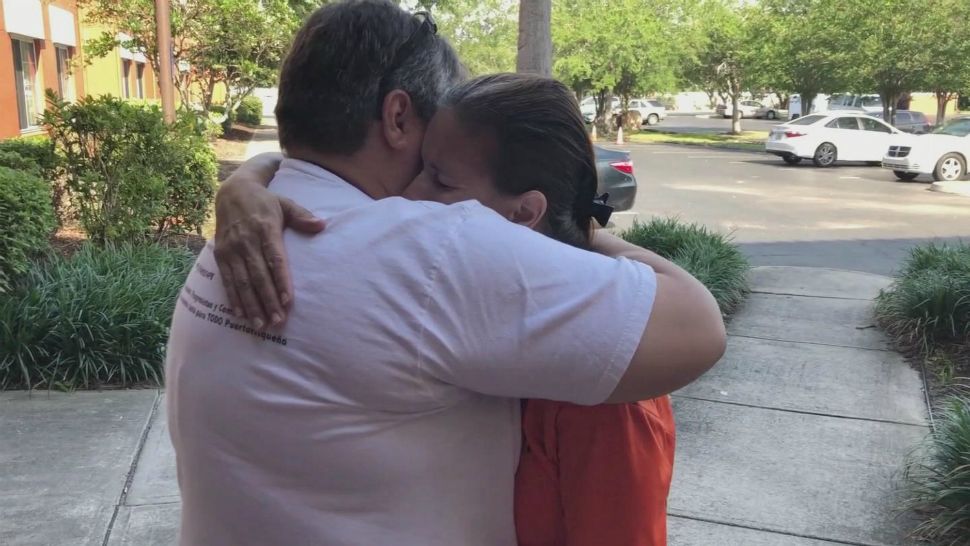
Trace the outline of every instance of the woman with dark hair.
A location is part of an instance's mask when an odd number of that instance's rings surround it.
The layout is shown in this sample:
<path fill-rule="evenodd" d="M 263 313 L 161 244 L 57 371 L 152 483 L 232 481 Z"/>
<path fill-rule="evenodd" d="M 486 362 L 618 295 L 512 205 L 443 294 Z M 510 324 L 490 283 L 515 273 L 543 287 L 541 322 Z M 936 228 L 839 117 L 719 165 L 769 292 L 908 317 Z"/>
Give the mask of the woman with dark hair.
<path fill-rule="evenodd" d="M 451 203 L 475 199 L 507 218 L 570 245 L 589 249 L 593 238 L 613 237 L 593 230 L 594 216 L 606 222 L 610 209 L 596 196 L 597 180 L 594 153 L 574 96 L 564 85 L 550 78 L 516 74 L 500 74 L 476 78 L 451 90 L 429 125 L 422 150 L 423 170 L 407 190 L 408 198 Z M 672 474 L 675 432 L 669 396 L 639 403 L 587 406 L 534 399 L 522 402 L 523 449 L 516 478 L 516 527 L 520 546 L 553 545 L 656 546 L 666 544 L 666 501 Z"/>

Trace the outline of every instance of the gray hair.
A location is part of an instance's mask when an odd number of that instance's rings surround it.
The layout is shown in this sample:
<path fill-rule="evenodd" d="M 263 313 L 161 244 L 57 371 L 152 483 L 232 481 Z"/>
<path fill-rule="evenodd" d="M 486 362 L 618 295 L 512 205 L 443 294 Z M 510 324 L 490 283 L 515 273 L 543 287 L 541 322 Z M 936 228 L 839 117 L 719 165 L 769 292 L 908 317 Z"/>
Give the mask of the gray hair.
<path fill-rule="evenodd" d="M 407 92 L 418 113 L 425 121 L 430 120 L 442 95 L 452 86 L 464 79 L 464 71 L 454 51 L 445 39 L 424 27 L 425 23 L 388 0 L 345 0 L 322 6 L 308 18 L 297 34 L 281 71 L 276 115 L 279 124 L 280 142 L 284 148 L 297 144 L 322 152 L 349 155 L 359 150 L 365 141 L 368 124 L 380 115 L 380 107 L 387 92 L 397 89 Z"/>

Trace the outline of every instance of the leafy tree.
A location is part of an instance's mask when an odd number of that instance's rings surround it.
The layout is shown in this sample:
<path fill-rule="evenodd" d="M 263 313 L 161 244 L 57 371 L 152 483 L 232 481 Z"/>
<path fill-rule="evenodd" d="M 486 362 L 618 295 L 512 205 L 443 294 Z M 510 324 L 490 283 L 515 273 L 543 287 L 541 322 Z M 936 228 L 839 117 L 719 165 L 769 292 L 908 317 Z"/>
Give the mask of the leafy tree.
<path fill-rule="evenodd" d="M 206 113 L 211 105 L 213 90 L 217 84 L 226 84 L 229 111 L 256 86 L 273 83 L 276 71 L 298 21 L 297 15 L 287 0 L 184 0 L 171 3 L 171 21 L 175 85 L 184 104 L 193 104 L 193 89 L 201 90 L 201 107 Z M 156 74 L 159 70 L 154 0 L 80 0 L 80 4 L 93 21 L 103 24 L 112 30 L 85 45 L 92 56 L 104 56 L 117 46 L 144 53 Z M 116 31 L 128 36 L 119 40 Z"/>
<path fill-rule="evenodd" d="M 515 11 L 509 9 L 508 0 L 451 0 L 446 2 L 439 2 L 434 9 L 434 16 L 438 24 L 440 34 L 446 37 L 455 48 L 460 58 L 472 75 L 514 71 L 516 63 L 516 38 L 517 21 Z"/>
<path fill-rule="evenodd" d="M 686 71 L 719 93 L 726 94 L 732 105 L 732 134 L 742 133 L 739 105 L 742 93 L 758 83 L 760 63 L 759 54 L 764 45 L 764 31 L 758 27 L 759 17 L 758 7 L 744 2 L 736 3 L 731 1 L 709 0 L 700 4 L 699 17 L 695 23 L 698 36 L 695 53 L 689 62 L 694 64 Z"/>
<path fill-rule="evenodd" d="M 942 124 L 945 120 L 948 103 L 957 97 L 959 91 L 970 88 L 970 27 L 966 24 L 970 16 L 970 4 L 963 0 L 939 0 L 931 5 L 931 10 L 928 14 L 933 31 L 926 46 L 930 52 L 923 83 L 926 89 L 934 92 L 937 102 L 936 124 Z"/>
<path fill-rule="evenodd" d="M 932 61 L 932 50 L 928 47 L 937 31 L 931 27 L 933 6 L 938 0 L 856 0 L 840 3 L 833 23 L 838 25 L 832 34 L 831 48 L 836 51 L 851 52 L 852 62 L 847 64 L 847 82 L 851 88 L 861 91 L 874 90 L 879 93 L 883 104 L 883 118 L 893 124 L 897 102 L 904 94 L 923 85 Z"/>
<path fill-rule="evenodd" d="M 628 98 L 641 94 L 649 94 L 672 89 L 676 83 L 676 33 L 673 15 L 678 3 L 666 0 L 561 0 L 553 5 L 554 74 L 573 89 L 578 95 L 593 94 L 597 100 L 597 122 L 604 130 L 611 94 L 620 97 L 624 110 Z"/>
<path fill-rule="evenodd" d="M 854 62 L 848 50 L 834 49 L 831 45 L 836 38 L 832 33 L 846 31 L 839 26 L 837 19 L 842 16 L 833 1 L 827 0 L 766 0 L 761 3 L 763 10 L 760 14 L 758 26 L 765 37 L 764 46 L 757 53 L 762 66 L 760 70 L 767 86 L 781 91 L 794 92 L 801 96 L 802 112 L 810 112 L 815 99 L 822 92 L 834 93 L 847 88 L 845 68 Z"/>

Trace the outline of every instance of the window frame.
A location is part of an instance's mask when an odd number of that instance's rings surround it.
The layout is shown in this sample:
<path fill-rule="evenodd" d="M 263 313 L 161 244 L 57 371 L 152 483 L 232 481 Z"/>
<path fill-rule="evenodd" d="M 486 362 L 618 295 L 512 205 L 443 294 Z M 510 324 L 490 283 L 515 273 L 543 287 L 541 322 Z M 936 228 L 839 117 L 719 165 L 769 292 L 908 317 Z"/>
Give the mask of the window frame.
<path fill-rule="evenodd" d="M 39 119 L 42 111 L 38 89 L 43 85 L 39 81 L 41 74 L 38 63 L 39 57 L 36 40 L 27 37 L 11 36 L 11 45 L 13 58 L 14 80 L 15 93 L 17 102 L 18 122 L 21 133 L 31 132 L 40 127 Z M 25 51 L 29 52 L 29 71 L 24 68 L 24 55 Z M 28 82 L 30 94 L 28 98 Z"/>
<path fill-rule="evenodd" d="M 70 64 L 73 59 L 73 52 L 71 46 L 59 45 L 55 44 L 55 59 L 58 82 L 58 87 L 59 95 L 62 100 L 73 101 L 75 97 L 74 83 L 73 76 L 70 71 Z"/>
<path fill-rule="evenodd" d="M 136 77 L 136 98 L 141 99 L 145 99 L 144 79 L 144 75 L 146 63 L 142 63 L 138 62 L 140 63 L 135 63 Z"/>
<path fill-rule="evenodd" d="M 122 74 L 122 95 L 124 99 L 131 99 L 130 76 L 132 61 L 128 59 L 122 59 L 121 76 Z"/>
<path fill-rule="evenodd" d="M 888 125 L 873 117 L 866 117 L 864 118 L 858 118 L 863 131 L 876 132 L 887 134 L 892 134 L 892 128 Z M 867 122 L 873 125 L 877 129 L 871 129 L 866 127 Z"/>
<path fill-rule="evenodd" d="M 835 118 L 826 124 L 826 128 L 832 129 L 849 130 L 862 130 L 860 126 L 859 118 L 856 116 L 840 116 Z M 855 123 L 855 127 L 844 127 L 840 125 L 843 120 L 853 120 Z"/>

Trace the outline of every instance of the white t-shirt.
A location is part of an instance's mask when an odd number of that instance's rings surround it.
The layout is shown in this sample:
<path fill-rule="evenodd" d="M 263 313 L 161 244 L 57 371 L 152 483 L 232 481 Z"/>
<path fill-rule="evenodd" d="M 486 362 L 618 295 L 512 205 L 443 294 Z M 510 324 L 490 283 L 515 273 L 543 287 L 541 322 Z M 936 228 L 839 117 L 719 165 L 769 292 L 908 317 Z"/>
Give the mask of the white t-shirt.
<path fill-rule="evenodd" d="M 329 222 L 325 233 L 310 237 L 290 231 L 284 236 L 295 285 L 295 301 L 286 325 L 276 332 L 257 333 L 229 310 L 210 244 L 200 254 L 176 305 L 167 355 L 168 410 L 183 502 L 181 544 L 187 546 L 252 545 L 485 546 L 514 545 L 513 483 L 520 447 L 519 398 L 543 398 L 595 405 L 608 397 L 629 365 L 651 311 L 657 281 L 651 268 L 625 259 L 614 260 L 566 246 L 508 221 L 474 201 L 449 206 L 394 198 L 375 201 L 326 170 L 305 162 L 286 159 L 270 190 L 293 199 Z"/>

